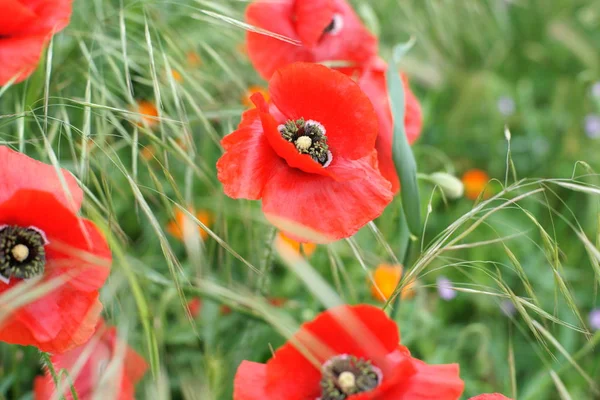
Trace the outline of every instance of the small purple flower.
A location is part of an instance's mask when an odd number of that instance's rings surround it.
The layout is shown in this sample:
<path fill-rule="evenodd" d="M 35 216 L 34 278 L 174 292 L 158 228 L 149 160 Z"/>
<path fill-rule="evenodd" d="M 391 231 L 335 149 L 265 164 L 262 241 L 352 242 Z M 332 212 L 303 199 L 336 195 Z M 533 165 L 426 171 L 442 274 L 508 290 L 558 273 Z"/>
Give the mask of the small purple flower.
<path fill-rule="evenodd" d="M 589 315 L 589 320 L 590 326 L 592 330 L 596 331 L 600 330 L 600 308 L 595 308 L 597 309 L 592 310 Z"/>
<path fill-rule="evenodd" d="M 584 124 L 587 136 L 593 139 L 597 139 L 600 138 L 600 115 L 592 114 L 586 116 Z"/>
<path fill-rule="evenodd" d="M 453 286 L 452 282 L 447 278 L 443 276 L 439 276 L 437 280 L 437 288 L 439 296 L 444 300 L 449 301 L 456 297 L 457 293 Z"/>
<path fill-rule="evenodd" d="M 600 99 L 600 81 L 598 81 L 593 84 L 591 88 L 591 93 L 592 97 L 599 99 Z"/>
<path fill-rule="evenodd" d="M 500 303 L 500 307 L 502 312 L 505 316 L 510 317 L 514 316 L 516 313 L 516 308 L 514 304 L 511 300 L 504 300 Z"/>
<path fill-rule="evenodd" d="M 515 111 L 516 107 L 514 100 L 510 97 L 506 96 L 503 96 L 498 99 L 497 104 L 498 109 L 502 115 L 506 116 L 507 117 L 513 115 Z"/>

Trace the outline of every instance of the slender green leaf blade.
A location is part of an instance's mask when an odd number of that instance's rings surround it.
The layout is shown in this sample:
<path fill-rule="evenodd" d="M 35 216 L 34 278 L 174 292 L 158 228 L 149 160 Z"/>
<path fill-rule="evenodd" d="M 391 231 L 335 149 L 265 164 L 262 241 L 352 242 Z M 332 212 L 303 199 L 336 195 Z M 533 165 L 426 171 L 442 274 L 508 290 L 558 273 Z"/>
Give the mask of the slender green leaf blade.
<path fill-rule="evenodd" d="M 392 113 L 394 117 L 393 146 L 393 157 L 395 166 L 402 185 L 401 192 L 404 213 L 408 227 L 411 233 L 417 236 L 421 235 L 422 229 L 421 221 L 420 200 L 417 179 L 417 168 L 415 159 L 411 148 L 408 142 L 404 126 L 405 114 L 405 94 L 403 85 L 397 70 L 397 62 L 406 51 L 412 46 L 411 41 L 409 43 L 397 46 L 394 52 L 395 56 L 388 66 L 387 75 L 387 82 L 391 103 Z"/>

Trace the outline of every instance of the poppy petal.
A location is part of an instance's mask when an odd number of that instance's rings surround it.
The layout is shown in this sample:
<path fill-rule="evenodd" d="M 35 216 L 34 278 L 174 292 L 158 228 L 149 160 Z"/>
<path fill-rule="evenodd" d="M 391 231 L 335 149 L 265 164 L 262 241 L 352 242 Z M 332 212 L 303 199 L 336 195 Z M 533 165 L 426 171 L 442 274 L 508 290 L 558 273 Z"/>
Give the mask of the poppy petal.
<path fill-rule="evenodd" d="M 63 310 L 68 310 L 62 322 L 62 328 L 57 337 L 51 342 L 46 345 L 37 346 L 43 351 L 55 353 L 61 353 L 86 343 L 93 334 L 100 316 L 103 307 L 99 299 L 98 292 L 86 293 L 75 290 L 71 290 L 64 288 L 59 306 Z"/>
<path fill-rule="evenodd" d="M 357 79 L 358 84 L 371 101 L 377 114 L 379 125 L 379 134 L 377 138 L 376 147 L 379 158 L 379 168 L 383 176 L 392 183 L 392 189 L 395 193 L 399 190 L 400 184 L 392 156 L 393 128 L 393 121 L 387 89 L 387 84 L 385 76 L 386 65 L 382 64 L 382 69 L 366 69 L 362 73 L 355 69 L 346 69 L 343 71 L 349 75 L 359 75 Z M 410 89 L 406 76 L 402 75 L 405 92 L 405 130 L 409 144 L 414 143 L 420 135 L 422 128 L 422 113 L 420 103 Z"/>
<path fill-rule="evenodd" d="M 86 294 L 63 286 L 54 292 L 39 299 L 19 309 L 11 316 L 3 321 L 0 327 L 0 341 L 21 345 L 34 345 L 42 351 L 54 353 L 61 353 L 85 343 L 94 332 L 102 307 L 97 293 Z M 55 297 L 56 303 L 52 302 Z"/>
<path fill-rule="evenodd" d="M 265 186 L 276 166 L 284 163 L 271 148 L 264 134 L 259 113 L 255 108 L 242 114 L 242 121 L 237 130 L 224 138 L 221 143 L 226 151 L 217 163 L 218 178 L 223 184 L 225 194 L 233 198 L 242 198 L 254 200 L 260 199 Z"/>
<path fill-rule="evenodd" d="M 511 400 L 511 399 L 501 394 L 496 393 L 494 394 L 483 394 L 470 398 L 470 400 Z"/>
<path fill-rule="evenodd" d="M 246 12 L 246 20 L 250 24 L 293 40 L 297 40 L 298 44 L 254 32 L 247 32 L 247 45 L 248 53 L 253 65 L 265 79 L 269 79 L 276 70 L 286 65 L 297 62 L 344 61 L 361 65 L 368 62 L 377 55 L 377 40 L 363 25 L 351 6 L 344 0 L 316 0 L 304 1 L 284 0 L 275 2 L 271 0 L 258 0 L 249 5 Z M 332 20 L 326 21 L 325 17 L 331 15 L 331 5 L 341 24 L 334 34 L 324 30 Z"/>
<path fill-rule="evenodd" d="M 268 80 L 277 69 L 285 65 L 300 61 L 311 62 L 315 61 L 308 49 L 302 46 L 292 44 L 264 34 L 247 31 L 247 47 L 249 56 L 254 66 L 262 77 Z M 292 19 L 294 14 L 294 0 L 284 0 L 275 2 L 270 0 L 258 0 L 249 5 L 246 11 L 246 21 L 250 24 L 270 32 L 278 34 L 293 40 L 298 38 Z"/>
<path fill-rule="evenodd" d="M 96 325 L 95 335 L 87 343 L 62 354 L 55 354 L 50 359 L 56 371 L 67 370 L 74 381 L 73 385 L 80 398 L 84 399 L 99 398 L 111 398 L 122 400 L 133 400 L 135 393 L 135 385 L 147 368 L 147 363 L 134 350 L 120 342 L 115 327 L 106 327 L 101 319 Z M 36 378 L 34 386 L 35 400 L 48 400 L 53 397 L 56 390 L 50 374 L 46 372 L 45 376 Z M 66 398 L 71 399 L 70 388 L 66 388 L 62 395 Z M 111 362 L 119 362 L 118 368 L 106 368 Z M 122 360 L 120 352 L 123 348 L 126 354 Z M 135 375 L 131 374 L 130 370 L 136 370 Z"/>
<path fill-rule="evenodd" d="M 40 191 L 52 193 L 64 206 L 70 209 L 74 212 L 78 211 L 83 200 L 83 192 L 75 179 L 71 173 L 63 169 L 60 170 L 67 186 L 63 185 L 56 169 L 52 166 L 33 159 L 21 153 L 15 151 L 5 146 L 0 146 L 0 181 L 0 204 L 13 196 L 19 189 L 34 189 Z M 0 65 L 3 65 L 1 53 L 3 47 L 0 39 Z M 0 68 L 0 75 L 4 72 L 4 68 Z M 0 82 L 3 80 L 0 76 Z"/>
<path fill-rule="evenodd" d="M 337 240 L 351 236 L 367 223 L 380 215 L 392 199 L 391 184 L 379 172 L 373 159 L 377 154 L 373 151 L 370 156 L 352 162 L 351 169 L 364 173 L 364 178 L 338 182 L 330 178 L 312 174 L 307 174 L 297 169 L 281 168 L 276 171 L 265 187 L 263 193 L 263 210 L 266 216 L 272 223 L 289 236 L 299 241 L 324 243 L 323 238 L 298 238 L 292 233 L 286 232 L 286 227 L 281 225 L 281 220 L 289 220 L 315 231 L 332 240 Z"/>
<path fill-rule="evenodd" d="M 296 31 L 305 46 L 310 47 L 316 45 L 319 40 L 323 35 L 325 30 L 332 21 L 335 13 L 335 8 L 332 0 L 313 0 L 309 1 L 295 1 L 295 23 Z"/>
<path fill-rule="evenodd" d="M 321 314 L 311 322 L 305 323 L 294 337 L 302 346 L 311 351 L 319 364 L 323 364 L 331 356 L 348 354 L 361 358 L 372 360 L 374 352 L 380 346 L 382 353 L 392 353 L 397 347 L 400 339 L 397 325 L 379 308 L 368 305 L 358 306 L 342 306 L 331 309 Z M 273 358 L 267 362 L 267 391 L 271 394 L 278 394 L 282 396 L 286 393 L 293 393 L 295 397 L 289 399 L 304 399 L 317 397 L 320 392 L 319 382 L 321 378 L 321 373 L 290 341 L 276 351 Z M 352 322 L 358 322 L 360 326 L 352 326 Z M 318 344 L 312 340 L 308 338 L 318 338 Z"/>
<path fill-rule="evenodd" d="M 0 204 L 0 224 L 13 225 L 25 227 L 31 226 L 43 231 L 49 243 L 45 246 L 46 256 L 46 267 L 45 276 L 47 280 L 55 277 L 68 277 L 68 284 L 76 289 L 89 292 L 98 290 L 104 283 L 110 273 L 111 253 L 104 238 L 92 222 L 78 217 L 66 208 L 50 193 L 33 190 L 20 190 L 11 199 Z"/>
<path fill-rule="evenodd" d="M 29 8 L 24 5 L 21 1 L 15 0 L 3 0 L 1 5 L 2 9 L 2 13 L 0 13 L 0 35 L 5 37 L 19 33 L 22 28 L 33 19 L 36 17 L 36 14 Z"/>
<path fill-rule="evenodd" d="M 325 127 L 329 146 L 334 158 L 340 154 L 349 159 L 357 159 L 368 155 L 374 147 L 378 132 L 378 126 L 377 117 L 370 101 L 355 82 L 347 76 L 339 72 L 318 64 L 296 63 L 280 69 L 274 74 L 269 86 L 272 101 L 287 119 L 296 120 L 302 118 L 319 122 Z"/>
<path fill-rule="evenodd" d="M 68 25 L 72 11 L 72 4 L 73 0 L 27 0 L 27 5 L 37 17 L 35 21 L 26 25 L 21 33 L 22 34 L 26 33 L 31 35 L 42 34 L 49 35 L 60 31 Z"/>
<path fill-rule="evenodd" d="M 459 376 L 459 368 L 458 364 L 435 365 L 430 365 L 416 359 L 412 359 L 413 365 L 416 371 L 407 382 L 402 385 L 392 386 L 390 390 L 386 392 L 383 399 L 390 400 L 400 398 L 426 400 L 454 400 L 459 399 L 464 389 L 464 383 Z"/>
<path fill-rule="evenodd" d="M 31 334 L 35 342 L 50 342 L 57 336 L 61 329 L 62 321 L 61 309 L 59 308 L 60 294 L 57 290 L 51 292 L 19 309 L 15 314 L 15 319 L 19 321 Z"/>
<path fill-rule="evenodd" d="M 28 78 L 38 66 L 42 51 L 47 41 L 45 35 L 37 35 L 33 36 L 0 38 L 0 85 L 4 85 L 16 76 L 15 84 Z"/>
<path fill-rule="evenodd" d="M 377 56 L 378 50 L 378 41 L 376 37 L 367 30 L 356 13 L 351 5 L 345 0 L 333 0 L 335 7 L 335 12 L 338 16 L 340 24 L 334 33 L 327 33 L 322 37 L 317 46 L 311 49 L 316 61 L 344 61 L 359 65 L 368 64 Z"/>
<path fill-rule="evenodd" d="M 246 361 L 242 361 L 236 372 L 234 383 L 234 389 L 233 400 L 277 400 L 271 396 L 268 396 L 265 390 L 267 366 L 263 364 Z"/>

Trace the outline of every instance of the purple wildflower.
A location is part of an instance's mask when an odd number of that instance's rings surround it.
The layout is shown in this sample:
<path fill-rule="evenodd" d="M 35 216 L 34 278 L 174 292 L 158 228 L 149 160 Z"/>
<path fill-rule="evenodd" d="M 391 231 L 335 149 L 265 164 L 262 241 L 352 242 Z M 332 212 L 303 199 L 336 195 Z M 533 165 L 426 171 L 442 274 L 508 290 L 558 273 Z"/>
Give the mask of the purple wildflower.
<path fill-rule="evenodd" d="M 513 115 L 515 111 L 516 107 L 514 100 L 510 97 L 506 96 L 503 96 L 498 99 L 497 104 L 498 109 L 502 115 L 506 116 L 507 117 Z"/>
<path fill-rule="evenodd" d="M 589 315 L 589 320 L 590 326 L 592 330 L 596 331 L 600 330 L 600 308 L 595 308 L 597 309 L 592 310 Z"/>
<path fill-rule="evenodd" d="M 457 293 L 453 286 L 452 282 L 447 278 L 443 276 L 439 276 L 437 280 L 437 288 L 439 296 L 444 300 L 449 301 L 456 297 Z"/>
<path fill-rule="evenodd" d="M 597 139 L 600 138 L 600 115 L 592 114 L 586 116 L 584 124 L 587 136 L 593 139 Z"/>
<path fill-rule="evenodd" d="M 504 300 L 500 303 L 500 307 L 502 312 L 505 316 L 510 317 L 514 316 L 516 313 L 516 308 L 514 304 L 511 300 Z"/>

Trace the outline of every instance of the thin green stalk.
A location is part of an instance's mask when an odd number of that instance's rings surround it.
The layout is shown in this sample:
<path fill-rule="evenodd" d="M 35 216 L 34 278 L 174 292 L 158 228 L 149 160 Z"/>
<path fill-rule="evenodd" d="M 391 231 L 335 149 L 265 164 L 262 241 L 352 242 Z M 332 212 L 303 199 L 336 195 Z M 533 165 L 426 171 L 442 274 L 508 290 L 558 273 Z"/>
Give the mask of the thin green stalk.
<path fill-rule="evenodd" d="M 41 360 L 44 365 L 48 370 L 52 378 L 54 383 L 57 390 L 58 392 L 60 389 L 60 380 L 52 363 L 49 354 L 45 352 L 40 352 Z M 64 395 L 60 394 L 59 399 L 61 400 L 65 400 L 65 399 Z"/>

